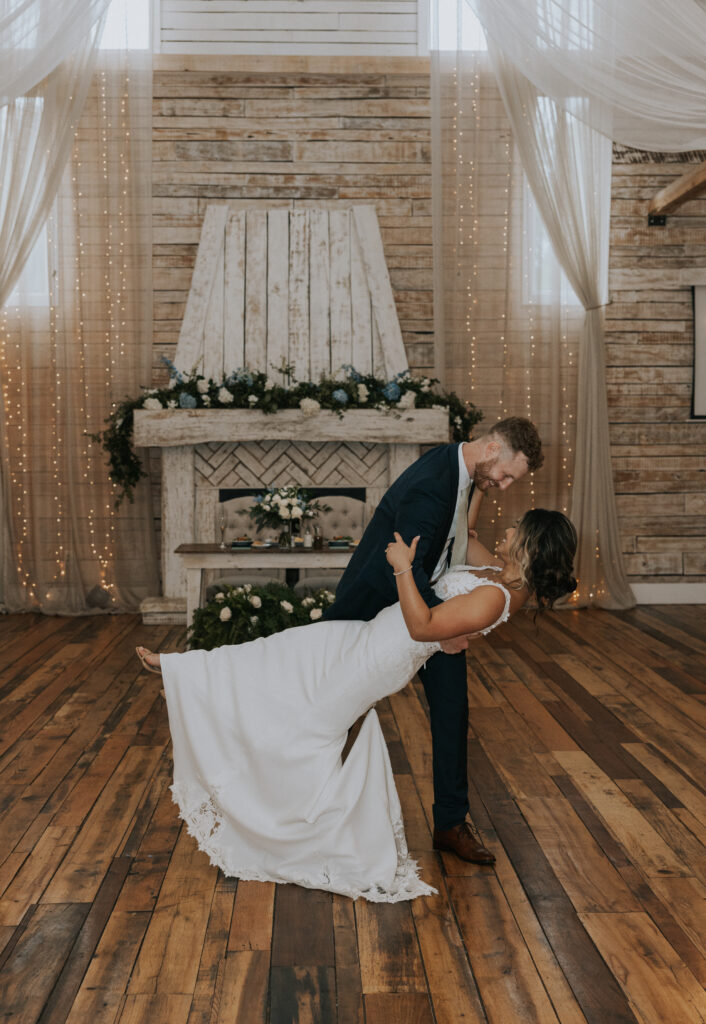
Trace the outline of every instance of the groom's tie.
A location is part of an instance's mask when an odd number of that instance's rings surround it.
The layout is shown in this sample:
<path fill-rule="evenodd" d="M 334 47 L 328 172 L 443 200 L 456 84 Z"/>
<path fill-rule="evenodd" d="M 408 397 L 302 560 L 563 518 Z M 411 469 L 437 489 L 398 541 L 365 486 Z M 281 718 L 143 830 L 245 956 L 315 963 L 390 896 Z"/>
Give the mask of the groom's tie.
<path fill-rule="evenodd" d="M 457 509 L 457 515 L 455 523 L 455 532 L 453 542 L 450 546 L 448 564 L 452 566 L 465 564 L 468 538 L 468 511 L 473 485 L 470 481 L 468 485 L 460 494 Z"/>

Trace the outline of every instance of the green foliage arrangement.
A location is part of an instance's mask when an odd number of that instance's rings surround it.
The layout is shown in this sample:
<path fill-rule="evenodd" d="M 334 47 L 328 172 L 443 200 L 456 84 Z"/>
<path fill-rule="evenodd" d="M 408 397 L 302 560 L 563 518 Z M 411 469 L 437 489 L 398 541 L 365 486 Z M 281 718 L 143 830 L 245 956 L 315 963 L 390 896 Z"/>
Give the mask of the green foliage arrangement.
<path fill-rule="evenodd" d="M 322 589 L 309 596 L 301 597 L 286 585 L 271 583 L 263 586 L 246 584 L 238 587 L 226 586 L 202 607 L 196 609 L 188 642 L 191 649 L 211 650 L 222 645 L 235 645 L 260 637 L 268 636 L 290 627 L 311 623 L 321 618 L 323 611 L 334 599 L 334 593 Z"/>
<path fill-rule="evenodd" d="M 156 410 L 169 409 L 224 408 L 255 409 L 271 415 L 282 409 L 300 409 L 304 416 L 314 415 L 322 409 L 331 410 L 341 416 L 346 409 L 371 409 L 393 413 L 412 408 L 422 409 L 442 406 L 448 410 L 450 431 L 454 441 L 468 440 L 474 425 L 482 419 L 482 414 L 472 403 L 462 401 L 456 393 L 434 391 L 438 379 L 425 377 L 415 378 L 406 372 L 386 381 L 371 375 L 360 374 L 352 366 L 346 366 L 334 377 L 322 376 L 319 382 L 295 380 L 291 367 L 284 365 L 270 374 L 241 368 L 219 380 L 207 379 L 200 374 L 180 372 L 169 360 L 163 359 L 169 371 L 169 382 L 162 388 L 145 389 L 139 397 L 126 399 L 117 405 L 106 421 L 106 429 L 89 436 L 103 447 L 108 456 L 109 476 L 119 489 L 116 506 L 126 497 L 132 502 L 135 486 L 145 474 L 133 444 L 134 411 L 138 409 Z"/>

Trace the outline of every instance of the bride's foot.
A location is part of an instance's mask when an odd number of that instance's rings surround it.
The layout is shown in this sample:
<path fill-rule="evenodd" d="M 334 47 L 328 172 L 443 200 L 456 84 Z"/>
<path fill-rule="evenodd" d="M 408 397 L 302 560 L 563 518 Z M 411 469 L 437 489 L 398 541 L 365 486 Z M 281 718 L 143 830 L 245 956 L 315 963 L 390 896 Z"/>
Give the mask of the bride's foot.
<path fill-rule="evenodd" d="M 145 647 L 138 646 L 135 650 L 144 668 L 149 671 L 161 675 L 160 658 L 160 654 L 151 652 Z"/>

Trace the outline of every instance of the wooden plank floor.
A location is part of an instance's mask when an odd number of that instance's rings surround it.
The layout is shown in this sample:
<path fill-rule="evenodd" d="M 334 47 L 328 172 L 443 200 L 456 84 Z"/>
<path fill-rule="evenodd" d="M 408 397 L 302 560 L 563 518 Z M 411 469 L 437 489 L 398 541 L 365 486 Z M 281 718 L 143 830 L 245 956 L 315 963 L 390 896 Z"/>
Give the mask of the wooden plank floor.
<path fill-rule="evenodd" d="M 497 858 L 496 869 L 477 867 L 432 851 L 430 744 L 423 697 L 417 683 L 379 706 L 407 823 L 408 843 L 440 895 L 406 904 L 378 905 L 303 889 L 227 879 L 209 864 L 181 825 L 170 797 L 170 744 L 159 678 L 141 672 L 132 651 L 137 643 L 170 650 L 183 641 L 182 630 L 144 626 L 133 616 L 67 619 L 22 616 L 0 617 L 0 1019 L 21 1024 L 181 1024 L 321 1022 L 325 1024 L 585 1024 L 688 1024 L 706 1021 L 706 782 L 706 642 L 703 607 L 645 607 L 620 615 L 596 611 L 551 613 L 538 627 L 520 617 L 469 652 L 469 768 L 473 816 Z"/>

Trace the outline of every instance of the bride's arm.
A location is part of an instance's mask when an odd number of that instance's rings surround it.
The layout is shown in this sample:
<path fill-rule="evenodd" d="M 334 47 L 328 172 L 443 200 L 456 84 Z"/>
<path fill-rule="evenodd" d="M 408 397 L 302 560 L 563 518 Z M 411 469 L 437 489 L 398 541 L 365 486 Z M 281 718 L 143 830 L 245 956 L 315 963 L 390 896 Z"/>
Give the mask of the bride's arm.
<path fill-rule="evenodd" d="M 423 641 L 441 641 L 478 632 L 496 622 L 505 607 L 505 597 L 499 588 L 491 585 L 478 587 L 473 593 L 453 598 L 430 609 L 423 599 L 416 585 L 411 568 L 418 538 L 414 538 L 411 545 L 406 546 L 397 532 L 396 541 L 388 547 L 387 557 L 394 571 L 403 616 L 412 639 Z"/>

